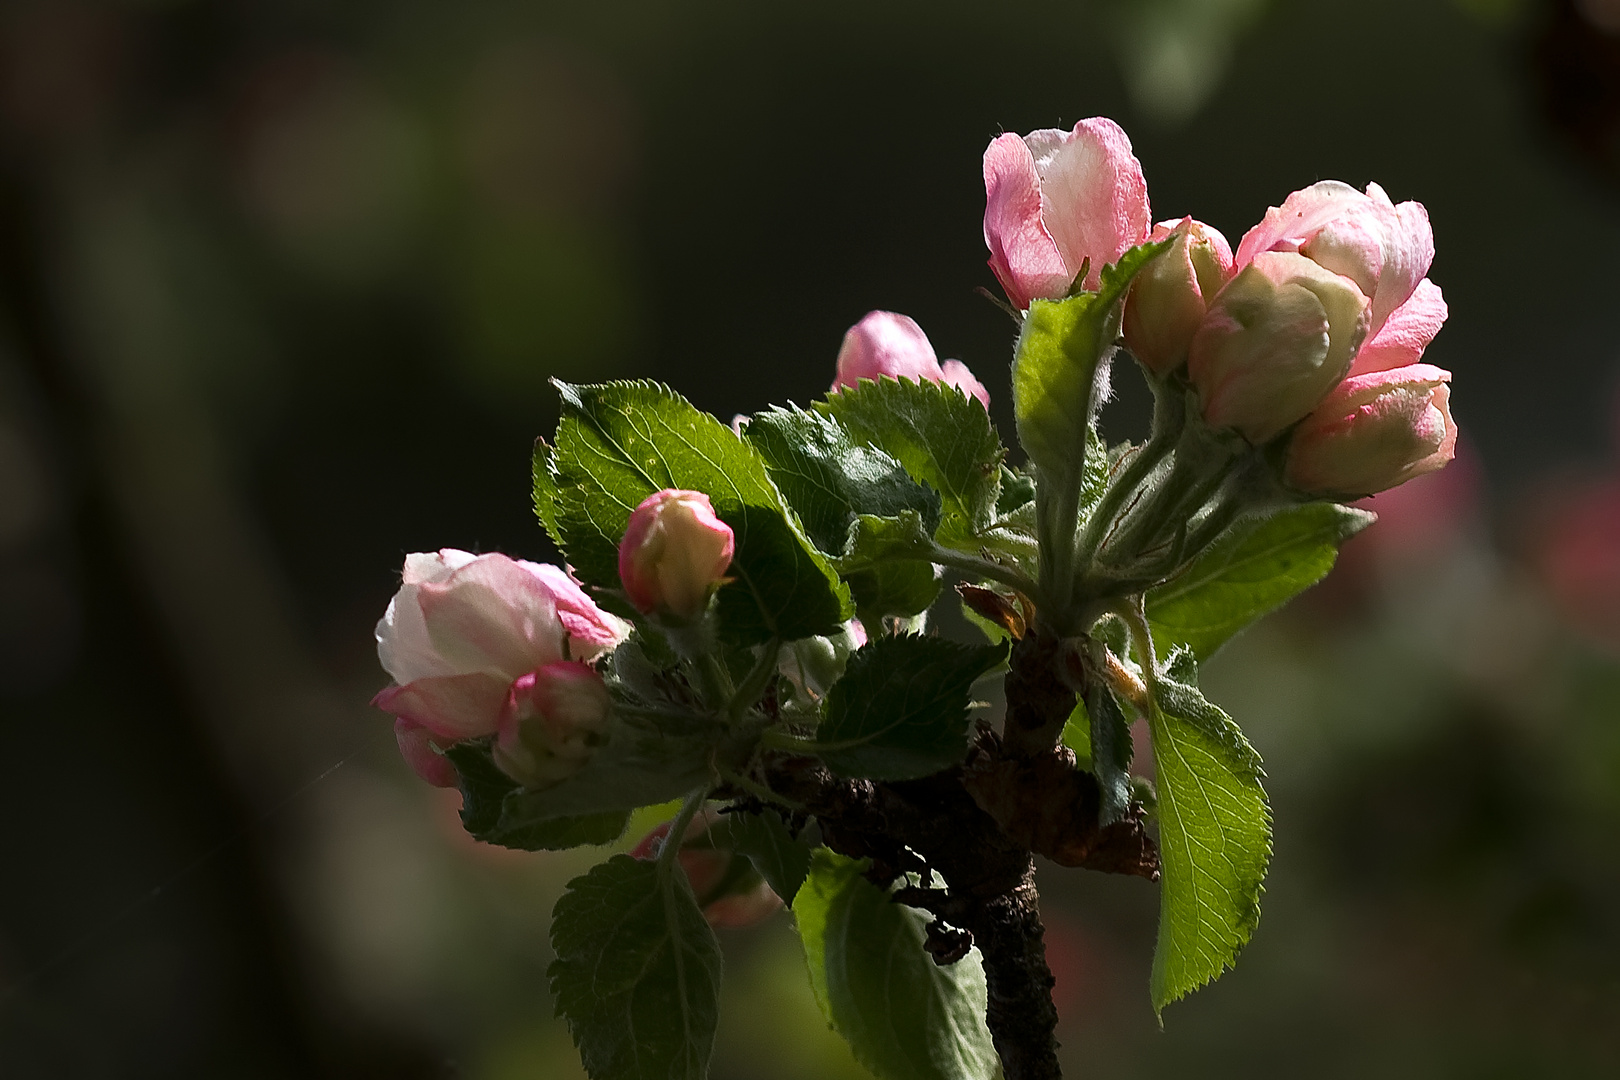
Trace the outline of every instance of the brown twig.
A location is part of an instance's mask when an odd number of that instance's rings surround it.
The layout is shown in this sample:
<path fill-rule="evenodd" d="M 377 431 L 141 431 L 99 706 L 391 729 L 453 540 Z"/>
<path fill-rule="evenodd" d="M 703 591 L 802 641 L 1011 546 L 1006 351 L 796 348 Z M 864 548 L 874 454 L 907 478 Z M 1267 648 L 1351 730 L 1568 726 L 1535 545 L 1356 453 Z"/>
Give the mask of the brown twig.
<path fill-rule="evenodd" d="M 938 963 L 956 962 L 975 943 L 981 951 L 988 990 L 986 1019 L 1007 1080 L 1058 1080 L 1056 1013 L 1051 997 L 1052 977 L 1046 962 L 1033 855 L 1036 850 L 1068 865 L 1157 877 L 1157 854 L 1136 817 L 1101 828 L 1096 780 L 1075 767 L 1074 756 L 1057 742 L 1074 701 L 1057 668 L 1065 648 L 1059 640 L 1037 631 L 1016 646 L 1007 683 L 1006 738 L 982 729 L 963 765 L 917 780 L 884 783 L 838 777 L 814 758 L 777 753 L 764 760 L 761 777 L 772 789 L 804 805 L 818 820 L 825 844 L 844 855 L 872 860 L 869 876 L 886 887 L 922 862 L 923 886 L 902 885 L 894 899 L 933 914 L 926 946 Z M 946 887 L 928 887 L 936 874 Z"/>

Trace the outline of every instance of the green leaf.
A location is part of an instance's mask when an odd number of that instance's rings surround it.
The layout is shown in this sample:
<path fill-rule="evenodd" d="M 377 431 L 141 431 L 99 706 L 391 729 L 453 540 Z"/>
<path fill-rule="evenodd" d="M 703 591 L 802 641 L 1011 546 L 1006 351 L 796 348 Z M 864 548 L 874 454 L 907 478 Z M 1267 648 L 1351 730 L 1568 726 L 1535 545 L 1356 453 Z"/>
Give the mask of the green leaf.
<path fill-rule="evenodd" d="M 1242 522 L 1230 530 L 1180 576 L 1146 593 L 1146 606 L 1157 654 L 1166 656 L 1177 646 L 1188 646 L 1200 661 L 1208 658 L 1234 634 L 1323 578 L 1333 567 L 1340 544 L 1377 519 L 1369 512 L 1331 503 L 1311 503 L 1282 510 L 1269 517 Z"/>
<path fill-rule="evenodd" d="M 848 574 L 875 567 L 885 562 L 909 560 L 927 562 L 932 549 L 927 527 L 916 512 L 905 511 L 895 517 L 858 516 L 850 529 L 843 555 L 834 561 L 840 572 Z"/>
<path fill-rule="evenodd" d="M 565 1016 L 587 1073 L 595 1080 L 705 1080 L 717 1020 L 722 961 L 719 944 L 701 912 L 683 873 L 660 873 L 657 864 L 618 855 L 571 882 L 554 909 L 551 938 L 556 958 L 547 970 L 558 1016 Z"/>
<path fill-rule="evenodd" d="M 579 386 L 557 383 L 564 405 L 552 456 L 559 546 L 582 579 L 597 586 L 617 587 L 617 548 L 630 514 L 643 499 L 664 487 L 697 490 L 709 495 L 717 513 L 736 533 L 735 555 L 729 574 L 734 580 L 720 589 L 718 601 L 721 624 L 730 640 L 748 643 L 835 633 L 853 611 L 847 590 L 826 558 L 808 541 L 794 513 L 769 477 L 763 459 L 732 430 L 659 383 L 641 381 Z"/>
<path fill-rule="evenodd" d="M 1260 897 L 1271 851 L 1270 807 L 1262 785 L 1261 760 L 1228 715 L 1206 700 L 1195 686 L 1196 665 L 1184 651 L 1172 659 L 1169 674 L 1154 681 L 1150 726 L 1155 763 L 1162 870 L 1160 923 L 1151 979 L 1152 998 L 1156 1011 L 1219 976 L 1248 941 L 1258 921 Z"/>
<path fill-rule="evenodd" d="M 1012 469 L 1003 464 L 1001 468 L 1001 485 L 996 508 L 996 514 L 998 519 L 1034 501 L 1037 482 L 1027 472 Z"/>
<path fill-rule="evenodd" d="M 533 503 L 536 513 L 547 533 L 556 544 L 562 544 L 557 522 L 559 499 L 553 450 L 544 440 L 537 437 L 532 456 Z"/>
<path fill-rule="evenodd" d="M 1082 697 L 1077 696 L 1075 703 L 1061 733 L 1061 742 L 1075 753 L 1078 767 L 1085 771 L 1092 771 L 1091 721 Z"/>
<path fill-rule="evenodd" d="M 820 848 L 815 853 L 810 872 L 792 907 L 805 952 L 814 996 L 829 1024 L 848 1042 L 856 1058 L 881 1080 L 985 1080 L 998 1074 L 999 1062 L 985 1024 L 986 986 L 977 948 L 955 964 L 939 967 L 923 949 L 928 919 L 920 911 L 891 902 L 888 894 L 861 877 L 864 864 Z"/>
<path fill-rule="evenodd" d="M 877 447 L 859 444 L 836 419 L 821 413 L 775 408 L 755 415 L 745 428 L 745 438 L 761 454 L 778 488 L 799 515 L 807 533 L 824 553 L 842 555 L 850 526 L 858 513 L 890 518 L 908 509 L 918 514 L 931 535 L 942 514 L 939 494 L 912 479 L 897 459 Z"/>
<path fill-rule="evenodd" d="M 979 647 L 961 645 L 941 638 L 897 634 L 875 639 L 851 655 L 843 677 L 832 688 L 826 699 L 825 716 L 817 730 L 818 753 L 832 770 L 847 776 L 887 780 L 911 779 L 933 773 L 960 762 L 967 748 L 972 684 L 1006 659 L 1009 650 L 1006 643 Z"/>
<path fill-rule="evenodd" d="M 1087 686 L 1084 698 L 1090 722 L 1089 747 L 1091 754 L 1091 770 L 1097 778 L 1101 792 L 1100 825 L 1107 826 L 1126 817 L 1131 801 L 1131 780 L 1129 769 L 1134 754 L 1129 723 L 1112 692 L 1107 686 L 1098 681 Z"/>
<path fill-rule="evenodd" d="M 1103 268 L 1098 292 L 1083 292 L 1062 300 L 1035 300 L 1031 304 L 1017 342 L 1013 367 L 1013 395 L 1019 438 L 1035 467 L 1065 486 L 1076 483 L 1075 467 L 1086 454 L 1096 405 L 1095 394 L 1098 367 L 1115 346 L 1124 297 L 1135 275 L 1167 246 L 1167 241 L 1140 245 L 1124 253 L 1118 262 Z"/>
<path fill-rule="evenodd" d="M 931 563 L 919 561 L 893 561 L 846 575 L 846 580 L 856 605 L 857 614 L 865 624 L 876 627 L 888 616 L 908 618 L 927 610 L 937 598 L 943 584 Z"/>
<path fill-rule="evenodd" d="M 816 412 L 837 420 L 859 444 L 878 448 L 899 461 L 911 478 L 933 487 L 942 497 L 943 516 L 937 534 L 940 544 L 976 551 L 975 536 L 993 521 L 1000 485 L 1000 467 L 1006 452 L 983 406 L 954 388 L 933 382 L 885 378 L 835 392 L 813 406 Z"/>
<path fill-rule="evenodd" d="M 564 816 L 555 815 L 544 819 L 520 822 L 506 818 L 505 811 L 509 799 L 521 796 L 520 787 L 494 764 L 487 741 L 468 741 L 453 745 L 445 752 L 460 775 L 463 803 L 460 817 L 467 832 L 479 841 L 521 850 L 559 850 L 584 845 L 609 844 L 623 834 L 629 815 L 627 810 Z"/>
<path fill-rule="evenodd" d="M 810 869 L 812 846 L 801 837 L 794 836 L 781 816 L 772 809 L 767 808 L 755 813 L 728 813 L 707 832 L 716 842 L 746 856 L 784 903 L 791 906 Z"/>

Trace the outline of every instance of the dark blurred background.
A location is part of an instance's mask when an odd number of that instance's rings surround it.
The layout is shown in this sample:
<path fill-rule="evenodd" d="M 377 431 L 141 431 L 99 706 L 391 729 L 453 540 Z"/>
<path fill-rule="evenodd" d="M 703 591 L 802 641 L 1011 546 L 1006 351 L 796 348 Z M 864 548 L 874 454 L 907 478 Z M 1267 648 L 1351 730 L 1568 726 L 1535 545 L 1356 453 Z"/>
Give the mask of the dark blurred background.
<path fill-rule="evenodd" d="M 663 378 L 721 417 L 824 391 L 843 330 L 871 307 L 905 311 L 985 381 L 1007 434 L 1010 323 L 983 298 L 981 151 L 993 135 L 1112 115 L 1132 134 L 1159 218 L 1195 213 L 1236 238 L 1291 190 L 1330 176 L 1427 204 L 1451 319 L 1428 356 L 1453 371 L 1465 453 L 1446 473 L 1378 499 L 1384 522 L 1352 543 L 1330 581 L 1229 647 L 1206 676 L 1267 758 L 1278 846 L 1262 926 L 1236 971 L 1154 1022 L 1146 991 L 1157 897 L 1146 883 L 1042 871 L 1067 1067 L 1072 1076 L 1526 1077 L 1620 1075 L 1620 400 L 1620 4 L 1613 0 L 1130 0 L 1003 5 L 927 2 L 260 0 L 9 0 L 0 10 L 0 959 L 0 1077 L 572 1078 L 579 1068 L 545 990 L 547 912 L 566 880 L 601 854 L 522 855 L 474 845 L 458 833 L 455 795 L 426 788 L 397 759 L 387 718 L 366 706 L 383 681 L 370 636 L 406 552 L 448 546 L 552 557 L 527 504 L 529 446 L 556 418 L 547 379 Z M 814 1011 L 791 930 L 782 920 L 727 937 L 728 979 L 715 1075 L 722 1080 L 863 1076 Z M 1108 433 L 1140 435 L 1142 396 L 1124 370 Z"/>

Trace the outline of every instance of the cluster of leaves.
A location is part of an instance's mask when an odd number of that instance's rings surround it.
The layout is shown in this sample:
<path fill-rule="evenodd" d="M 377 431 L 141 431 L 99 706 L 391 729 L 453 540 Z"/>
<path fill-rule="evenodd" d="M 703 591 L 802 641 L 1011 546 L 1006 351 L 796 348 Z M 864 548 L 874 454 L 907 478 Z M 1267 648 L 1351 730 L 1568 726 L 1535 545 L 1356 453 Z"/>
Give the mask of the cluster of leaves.
<path fill-rule="evenodd" d="M 1146 245 L 1106 271 L 1102 292 L 1033 306 L 1014 367 L 1015 399 L 1030 469 L 1014 469 L 983 407 L 949 386 L 888 379 L 831 394 L 807 408 L 769 408 L 734 430 L 655 382 L 559 385 L 563 409 L 554 441 L 536 444 L 534 508 L 574 571 L 604 606 L 636 618 L 636 631 L 603 668 L 617 705 L 614 731 L 581 773 L 547 789 L 522 790 L 492 765 L 488 746 L 467 742 L 450 752 L 463 778 L 465 827 L 481 840 L 534 851 L 608 842 L 621 834 L 632 810 L 684 797 L 690 810 L 716 789 L 743 794 L 708 839 L 748 860 L 792 909 L 823 1014 L 882 1078 L 988 1077 L 996 1061 L 985 1024 L 985 982 L 977 952 L 942 968 L 923 949 L 925 918 L 864 876 L 865 865 L 819 846 L 817 825 L 761 785 L 755 763 L 773 749 L 813 755 L 838 776 L 883 782 L 916 779 L 961 764 L 970 744 L 974 683 L 1007 664 L 1009 644 L 1048 612 L 1083 611 L 1084 566 L 1061 567 L 1096 516 L 1117 510 L 1116 486 L 1142 448 L 1105 446 L 1096 430 L 1094 397 L 1113 345 L 1124 288 L 1156 249 Z M 1197 690 L 1197 666 L 1240 629 L 1321 578 L 1368 515 L 1335 505 L 1280 502 L 1217 523 L 1225 531 L 1114 615 L 1066 631 L 1090 650 L 1091 670 L 1124 673 L 1084 684 L 1063 737 L 1103 791 L 1103 824 L 1147 809 L 1157 821 L 1163 876 L 1159 941 L 1151 981 L 1156 1009 L 1219 975 L 1253 932 L 1270 848 L 1270 816 L 1259 758 L 1231 719 Z M 573 882 L 555 911 L 553 989 L 593 1078 L 702 1077 L 716 1021 L 721 952 L 688 883 L 668 854 L 654 862 L 617 856 Z M 623 603 L 616 551 L 633 508 L 660 488 L 702 490 L 737 538 L 733 565 L 696 639 L 638 615 Z M 986 621 L 982 602 L 964 609 L 988 641 L 970 646 L 908 631 L 938 602 L 947 569 L 1006 612 Z M 829 686 L 779 676 L 783 647 L 835 636 L 857 614 L 873 639 L 845 657 Z M 1131 714 L 1148 720 L 1157 791 L 1132 774 Z"/>

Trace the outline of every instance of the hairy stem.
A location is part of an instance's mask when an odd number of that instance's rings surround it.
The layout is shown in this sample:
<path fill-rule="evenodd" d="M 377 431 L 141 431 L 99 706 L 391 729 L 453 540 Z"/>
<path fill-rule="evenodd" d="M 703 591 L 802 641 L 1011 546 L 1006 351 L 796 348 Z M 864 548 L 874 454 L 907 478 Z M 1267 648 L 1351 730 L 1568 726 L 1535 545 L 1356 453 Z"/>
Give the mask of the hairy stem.
<path fill-rule="evenodd" d="M 1185 405 L 1180 387 L 1149 379 L 1155 393 L 1155 407 L 1152 433 L 1148 442 L 1133 455 L 1120 474 L 1108 487 L 1090 516 L 1076 546 L 1075 567 L 1082 578 L 1128 497 L 1133 494 L 1177 443 L 1185 420 Z"/>
<path fill-rule="evenodd" d="M 709 788 L 702 788 L 688 795 L 665 837 L 657 859 L 657 870 L 661 877 L 667 877 L 675 864 L 677 854 L 683 843 L 685 831 L 707 798 L 709 792 Z"/>

